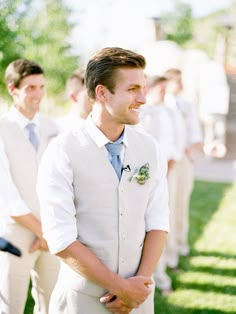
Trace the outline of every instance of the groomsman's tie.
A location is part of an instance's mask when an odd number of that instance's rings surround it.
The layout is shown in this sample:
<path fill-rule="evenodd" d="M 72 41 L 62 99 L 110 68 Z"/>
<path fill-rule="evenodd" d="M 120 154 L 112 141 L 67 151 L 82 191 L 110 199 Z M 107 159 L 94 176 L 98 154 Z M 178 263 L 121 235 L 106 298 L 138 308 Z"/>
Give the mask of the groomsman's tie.
<path fill-rule="evenodd" d="M 117 175 L 120 181 L 122 170 L 122 162 L 120 156 L 122 149 L 123 143 L 109 143 L 105 145 L 107 149 L 111 156 L 111 163 L 116 172 Z"/>
<path fill-rule="evenodd" d="M 28 128 L 29 134 L 29 140 L 33 146 L 36 151 L 38 150 L 38 147 L 39 143 L 38 138 L 35 132 L 35 123 L 28 123 L 26 126 L 27 130 Z"/>

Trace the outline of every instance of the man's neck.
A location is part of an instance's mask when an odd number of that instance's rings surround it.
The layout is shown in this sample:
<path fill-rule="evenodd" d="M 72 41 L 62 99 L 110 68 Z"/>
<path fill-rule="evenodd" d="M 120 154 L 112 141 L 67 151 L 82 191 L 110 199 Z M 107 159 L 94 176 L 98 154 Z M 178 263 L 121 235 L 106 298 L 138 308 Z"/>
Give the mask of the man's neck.
<path fill-rule="evenodd" d="M 29 111 L 24 110 L 21 108 L 16 106 L 16 109 L 23 115 L 28 119 L 31 120 L 34 118 L 36 113 L 33 113 Z"/>
<path fill-rule="evenodd" d="M 124 130 L 125 126 L 124 124 L 119 124 L 114 122 L 109 119 L 102 118 L 102 116 L 100 115 L 98 115 L 94 112 L 92 112 L 92 119 L 94 123 L 100 130 L 109 140 L 113 142 L 117 140 L 121 135 Z"/>

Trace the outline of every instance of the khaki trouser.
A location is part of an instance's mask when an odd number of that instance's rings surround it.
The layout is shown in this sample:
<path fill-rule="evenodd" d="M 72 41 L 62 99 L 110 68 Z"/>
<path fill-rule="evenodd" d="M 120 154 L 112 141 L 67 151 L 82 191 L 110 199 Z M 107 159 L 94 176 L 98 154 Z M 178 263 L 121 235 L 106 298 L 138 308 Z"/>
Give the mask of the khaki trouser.
<path fill-rule="evenodd" d="M 168 235 L 165 247 L 155 270 L 154 275 L 155 282 L 157 287 L 162 290 L 171 288 L 171 279 L 166 272 L 167 266 L 174 268 L 178 266 L 179 256 L 180 255 L 188 253 L 189 248 L 188 243 L 189 217 L 189 203 L 194 181 L 193 164 L 186 158 L 183 159 L 175 164 L 168 176 L 169 203 L 170 209 L 170 232 Z"/>
<path fill-rule="evenodd" d="M 184 255 L 188 254 L 189 250 L 188 238 L 189 226 L 189 211 L 190 199 L 194 184 L 194 168 L 193 163 L 186 158 L 184 158 L 179 165 L 179 171 L 180 175 L 177 193 L 176 208 L 175 222 L 176 226 L 176 237 L 178 247 L 178 251 L 180 255 Z"/>
<path fill-rule="evenodd" d="M 167 262 L 168 266 L 173 267 L 178 267 L 178 262 L 179 254 L 187 254 L 189 249 L 188 242 L 189 220 L 189 204 L 190 198 L 193 188 L 194 180 L 194 176 L 193 165 L 186 157 L 182 160 L 177 162 L 175 166 L 170 173 L 168 180 L 170 201 L 170 232 L 168 235 L 166 247 L 167 255 Z"/>
<path fill-rule="evenodd" d="M 154 278 L 156 287 L 160 289 L 161 290 L 168 290 L 172 288 L 172 283 L 171 279 L 167 273 L 166 271 L 167 267 L 167 262 L 166 249 L 164 249 L 154 272 Z"/>
<path fill-rule="evenodd" d="M 9 241 L 21 250 L 22 256 L 18 257 L 6 252 L 0 252 L 0 268 L 1 272 L 0 289 L 0 313 L 9 314 L 20 314 L 24 313 L 25 304 L 27 299 L 30 277 L 32 281 L 32 293 L 35 303 L 34 313 L 46 314 L 48 311 L 49 302 L 51 294 L 57 279 L 59 268 L 59 262 L 58 258 L 45 251 L 36 251 L 33 253 L 28 253 L 29 246 L 33 242 L 34 236 L 31 232 L 16 224 L 8 225 L 3 237 Z"/>
<path fill-rule="evenodd" d="M 104 304 L 99 301 L 99 297 L 94 296 L 81 292 L 81 286 L 76 287 L 76 284 L 73 282 L 70 286 L 70 280 L 65 278 L 62 270 L 55 288 L 52 294 L 49 310 L 49 314 L 110 314 L 111 312 L 107 310 Z M 154 314 L 154 294 L 155 286 L 153 285 L 152 293 L 148 297 L 146 301 L 137 309 L 132 310 L 130 313 L 133 314 Z"/>

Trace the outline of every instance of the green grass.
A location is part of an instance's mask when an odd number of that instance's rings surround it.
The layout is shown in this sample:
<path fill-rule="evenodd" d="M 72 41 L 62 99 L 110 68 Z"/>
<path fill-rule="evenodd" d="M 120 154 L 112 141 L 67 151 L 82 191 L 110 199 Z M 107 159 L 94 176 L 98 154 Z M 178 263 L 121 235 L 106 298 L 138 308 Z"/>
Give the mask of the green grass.
<path fill-rule="evenodd" d="M 179 273 L 168 271 L 173 281 L 174 293 L 167 297 L 162 296 L 156 288 L 155 299 L 155 314 L 213 314 L 236 313 L 236 184 L 219 183 L 196 181 L 190 204 L 190 227 L 189 240 L 191 249 L 191 253 L 189 257 L 182 257 L 180 260 L 180 268 Z M 33 304 L 32 299 L 29 294 L 28 302 L 25 310 L 25 314 L 29 314 L 33 313 Z"/>
<path fill-rule="evenodd" d="M 211 314 L 236 313 L 236 184 L 232 185 L 225 183 L 217 183 L 197 181 L 191 198 L 190 215 L 190 231 L 189 238 L 191 249 L 191 253 L 189 257 L 182 257 L 180 261 L 180 271 L 176 273 L 168 271 L 173 281 L 174 293 L 167 297 L 161 296 L 159 291 L 156 289 L 155 300 L 155 314 Z"/>
<path fill-rule="evenodd" d="M 31 289 L 32 285 L 30 281 L 30 286 L 28 292 L 28 297 L 25 307 L 24 314 L 33 314 L 34 308 L 34 301 L 31 295 Z"/>

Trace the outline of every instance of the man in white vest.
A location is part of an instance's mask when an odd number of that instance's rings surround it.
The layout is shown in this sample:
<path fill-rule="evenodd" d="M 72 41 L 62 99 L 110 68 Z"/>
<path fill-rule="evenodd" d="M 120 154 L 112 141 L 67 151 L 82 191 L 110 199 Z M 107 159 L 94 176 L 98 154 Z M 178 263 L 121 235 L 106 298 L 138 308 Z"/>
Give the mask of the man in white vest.
<path fill-rule="evenodd" d="M 39 163 L 42 155 L 51 138 L 57 135 L 57 128 L 51 120 L 38 113 L 44 92 L 44 73 L 42 68 L 32 60 L 18 59 L 9 64 L 5 73 L 5 78 L 8 90 L 13 99 L 14 106 L 0 119 L 0 132 L 1 146 L 0 155 L 1 166 L 0 189 L 0 236 L 11 242 L 22 251 L 22 256 L 19 258 L 5 252 L 0 252 L 0 267 L 1 271 L 0 290 L 0 305 L 1 313 L 8 314 L 23 314 L 28 294 L 30 279 L 32 280 L 32 295 L 35 302 L 34 313 L 48 313 L 49 300 L 57 278 L 59 267 L 59 262 L 57 258 L 48 252 L 48 246 L 42 235 L 40 216 L 40 207 L 36 191 L 36 181 Z"/>
<path fill-rule="evenodd" d="M 50 302 L 50 313 L 91 314 L 123 313 L 154 314 L 154 285 L 152 275 L 163 248 L 169 227 L 168 193 L 166 179 L 167 164 L 155 139 L 128 126 L 139 123 L 139 109 L 145 102 L 145 57 L 124 48 L 103 48 L 88 61 L 86 72 L 86 85 L 89 97 L 93 100 L 93 109 L 84 127 L 61 135 L 50 143 L 40 166 L 37 188 L 42 210 L 42 224 L 44 235 L 47 240 L 50 251 L 60 257 L 63 262 L 57 283 Z"/>

